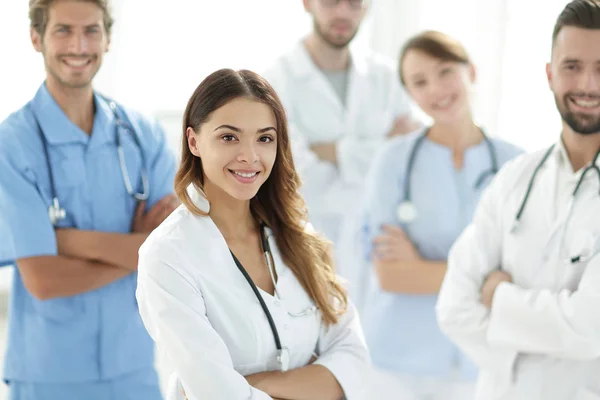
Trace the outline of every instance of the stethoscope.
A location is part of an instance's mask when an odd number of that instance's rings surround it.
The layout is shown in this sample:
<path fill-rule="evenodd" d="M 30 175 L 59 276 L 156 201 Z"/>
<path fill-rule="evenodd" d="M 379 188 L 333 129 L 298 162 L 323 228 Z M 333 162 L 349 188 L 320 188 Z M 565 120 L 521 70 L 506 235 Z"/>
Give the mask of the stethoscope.
<path fill-rule="evenodd" d="M 270 312 L 263 299 L 257 287 L 241 263 L 234 254 L 230 251 L 237 267 L 243 275 L 257 298 L 266 317 L 273 335 L 277 351 L 277 361 L 279 364 L 282 372 L 286 372 L 289 368 L 290 358 L 290 353 L 287 347 L 282 346 L 279 334 L 275 323 Z M 261 222 L 260 230 L 261 242 L 263 251 L 272 281 L 275 288 L 275 295 L 281 302 L 281 296 L 277 290 L 274 275 L 274 269 L 271 250 L 266 233 L 266 225 Z M 300 317 L 316 313 L 318 309 L 316 306 L 312 306 L 298 313 L 294 313 L 287 311 L 288 315 L 295 317 Z"/>
<path fill-rule="evenodd" d="M 149 195 L 149 183 L 145 160 L 145 156 L 139 138 L 131 125 L 124 121 L 126 120 L 119 115 L 123 114 L 115 102 L 102 96 L 103 99 L 108 103 L 115 118 L 115 136 L 121 172 L 127 192 L 131 196 L 140 201 L 146 200 Z M 121 127 L 128 135 L 132 137 L 140 152 L 141 158 L 141 173 L 142 187 L 143 191 L 140 193 L 134 191 L 127 168 L 119 130 Z M 44 132 L 35 113 L 32 108 L 32 113 L 34 117 L 43 146 L 49 177 L 52 202 L 48 209 L 48 215 L 53 226 L 57 226 L 57 224 L 66 218 L 66 210 L 62 207 L 58 198 L 54 180 L 54 176 L 49 154 L 48 147 Z"/>
<path fill-rule="evenodd" d="M 591 163 L 583 171 L 572 193 L 567 206 L 567 212 L 561 237 L 559 244 L 559 254 L 562 256 L 568 225 L 572 215 L 577 193 L 587 173 L 591 171 L 596 171 L 600 182 L 600 168 L 596 165 L 600 154 L 600 148 L 596 153 L 594 158 Z M 509 233 L 513 234 L 519 229 L 523 213 L 533 188 L 534 182 L 538 173 L 544 165 L 556 146 L 552 145 L 546 152 L 534 170 L 527 187 L 525 195 L 515 217 Z M 595 256 L 600 249 L 591 249 L 586 253 L 582 253 L 566 258 L 566 262 L 572 264 L 585 263 Z"/>
<path fill-rule="evenodd" d="M 421 146 L 430 130 L 430 127 L 416 140 L 409 156 L 404 182 L 404 197 L 398 206 L 397 211 L 397 217 L 399 222 L 407 224 L 415 221 L 418 217 L 418 211 L 411 198 L 411 178 L 416 156 Z M 482 172 L 477 179 L 474 188 L 478 190 L 489 176 L 494 175 L 498 172 L 498 164 L 496 152 L 493 144 L 482 130 L 483 137 L 488 149 L 491 162 L 491 168 Z"/>

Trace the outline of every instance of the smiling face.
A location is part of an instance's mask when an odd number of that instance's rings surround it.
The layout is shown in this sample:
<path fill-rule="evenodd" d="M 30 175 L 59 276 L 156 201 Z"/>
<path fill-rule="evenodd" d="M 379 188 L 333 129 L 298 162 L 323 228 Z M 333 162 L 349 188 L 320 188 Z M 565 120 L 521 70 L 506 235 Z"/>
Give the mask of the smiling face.
<path fill-rule="evenodd" d="M 277 154 L 277 121 L 270 106 L 252 99 L 238 98 L 227 103 L 210 114 L 209 119 L 200 126 L 199 132 L 195 132 L 189 127 L 186 132 L 189 148 L 193 155 L 201 158 L 204 175 L 204 190 L 208 193 L 223 193 L 237 200 L 247 201 L 253 198 L 271 173 Z"/>
<path fill-rule="evenodd" d="M 407 90 L 421 109 L 431 117 L 435 122 L 448 124 L 470 115 L 471 111 L 470 96 L 470 88 L 474 80 L 474 70 L 471 65 L 453 61 L 446 61 L 432 56 L 420 50 L 409 50 L 404 57 L 402 64 L 402 75 Z"/>
<path fill-rule="evenodd" d="M 550 87 L 554 94 L 557 107 L 565 124 L 574 132 L 582 135 L 600 133 L 600 45 L 600 29 L 585 29 L 569 26 L 562 28 L 557 36 L 554 44 L 551 63 L 547 65 L 547 73 Z"/>
<path fill-rule="evenodd" d="M 109 39 L 104 26 L 104 14 L 101 8 L 94 3 L 81 1 L 60 0 L 53 3 L 48 10 L 48 21 L 45 31 L 40 35 L 35 29 L 31 28 L 31 40 L 35 49 L 43 54 L 47 75 L 47 79 L 50 85 L 68 88 L 82 88 L 91 87 L 92 80 L 100 68 L 104 53 L 108 50 Z"/>

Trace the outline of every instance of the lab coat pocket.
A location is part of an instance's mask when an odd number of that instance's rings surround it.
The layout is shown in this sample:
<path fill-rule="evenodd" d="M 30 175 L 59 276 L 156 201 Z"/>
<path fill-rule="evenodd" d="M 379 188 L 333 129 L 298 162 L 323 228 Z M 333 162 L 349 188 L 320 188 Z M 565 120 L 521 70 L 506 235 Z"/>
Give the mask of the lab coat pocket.
<path fill-rule="evenodd" d="M 588 261 L 600 252 L 600 234 L 596 232 L 582 231 L 575 234 L 569 248 L 568 258 L 573 260 L 577 259 L 577 261 L 569 264 L 564 270 L 563 277 L 563 281 L 561 287 L 571 290 L 576 290 L 583 275 L 587 267 Z"/>
<path fill-rule="evenodd" d="M 305 295 L 303 296 L 292 296 L 286 303 L 286 307 L 289 318 L 289 322 L 283 327 L 287 334 L 288 331 L 290 343 L 286 343 L 286 345 L 294 350 L 291 352 L 301 358 L 304 357 L 309 359 L 316 348 L 320 331 L 321 321 L 321 313 L 312 301 Z M 302 364 L 305 360 L 293 360 Z"/>

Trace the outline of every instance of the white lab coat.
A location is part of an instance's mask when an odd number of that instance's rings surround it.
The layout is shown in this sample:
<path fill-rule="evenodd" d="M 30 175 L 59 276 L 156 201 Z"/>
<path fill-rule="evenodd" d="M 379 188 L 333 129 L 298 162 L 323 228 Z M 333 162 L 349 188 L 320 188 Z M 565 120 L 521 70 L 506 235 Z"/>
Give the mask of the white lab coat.
<path fill-rule="evenodd" d="M 442 286 L 437 306 L 438 320 L 443 331 L 459 345 L 480 367 L 476 400 L 600 400 L 600 254 L 600 200 L 597 174 L 589 173 L 579 189 L 561 255 L 560 238 L 564 228 L 568 201 L 581 174 L 573 172 L 564 148 L 560 142 L 538 174 L 518 229 L 513 235 L 510 230 L 534 170 L 545 151 L 522 156 L 505 166 L 483 195 L 472 223 L 457 240 L 449 255 L 448 270 Z M 514 283 L 502 283 L 497 287 L 491 312 L 480 303 L 480 289 L 488 273 L 500 267 L 512 275 Z M 585 264 L 567 265 L 563 259 L 586 251 L 596 252 L 595 256 Z"/>
<path fill-rule="evenodd" d="M 189 400 L 204 400 L 271 399 L 267 394 L 249 386 L 244 376 L 255 373 L 279 369 L 273 335 L 264 312 L 248 283 L 235 264 L 224 238 L 210 218 L 192 215 L 182 204 L 149 237 L 140 249 L 137 297 L 143 322 L 160 351 L 166 355 L 174 369 L 175 378 L 171 382 L 179 380 Z M 369 359 L 357 315 L 351 305 L 338 323 L 326 329 L 318 312 L 296 318 L 287 313 L 298 313 L 314 305 L 293 274 L 283 263 L 274 239 L 269 236 L 278 280 L 276 288 L 283 298 L 279 299 L 261 290 L 261 294 L 271 313 L 280 335 L 282 346 L 289 348 L 291 356 L 290 369 L 306 366 L 315 351 L 319 356 L 315 363 L 328 368 L 338 380 L 349 400 L 361 398 Z M 182 398 L 176 384 L 170 384 L 168 399 Z M 200 209 L 208 210 L 208 202 L 199 195 L 193 195 Z"/>
<path fill-rule="evenodd" d="M 324 74 L 314 63 L 302 42 L 298 43 L 290 52 L 280 57 L 263 75 L 276 90 L 282 101 L 287 113 L 295 165 L 303 181 L 302 193 L 307 203 L 311 221 L 317 231 L 324 233 L 335 244 L 338 240 L 340 228 L 343 218 L 355 209 L 369 165 L 376 151 L 380 148 L 396 119 L 411 114 L 410 101 L 400 85 L 397 69 L 393 64 L 376 55 L 353 52 L 345 106 Z M 329 162 L 320 161 L 310 149 L 311 144 L 337 141 L 337 167 Z"/>

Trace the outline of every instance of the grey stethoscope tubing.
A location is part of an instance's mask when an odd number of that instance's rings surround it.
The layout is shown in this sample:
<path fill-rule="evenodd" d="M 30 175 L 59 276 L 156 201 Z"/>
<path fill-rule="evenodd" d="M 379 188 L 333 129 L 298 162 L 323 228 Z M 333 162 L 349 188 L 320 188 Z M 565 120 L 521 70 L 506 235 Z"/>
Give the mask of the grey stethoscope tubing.
<path fill-rule="evenodd" d="M 148 174 L 146 169 L 145 156 L 139 138 L 133 128 L 120 116 L 121 112 L 115 102 L 103 97 L 108 103 L 114 115 L 115 121 L 115 137 L 121 172 L 127 192 L 131 196 L 140 201 L 146 200 L 149 195 L 149 185 Z M 119 131 L 119 127 L 133 138 L 140 152 L 141 160 L 141 167 L 142 193 L 134 192 L 127 168 Z M 43 147 L 47 168 L 49 175 L 52 202 L 48 209 L 48 215 L 53 226 L 55 226 L 61 221 L 66 218 L 66 210 L 62 208 L 57 194 L 53 171 L 48 149 L 48 145 L 42 128 L 33 109 L 32 112 Z"/>
<path fill-rule="evenodd" d="M 397 210 L 397 215 L 400 222 L 407 223 L 413 222 L 417 217 L 417 211 L 415 206 L 412 201 L 411 192 L 411 179 L 416 156 L 430 129 L 427 129 L 415 142 L 409 156 L 404 182 L 404 197 Z M 499 169 L 496 152 L 492 142 L 482 130 L 483 137 L 488 149 L 491 163 L 491 168 L 481 173 L 477 179 L 475 185 L 475 189 L 479 189 L 487 177 L 496 174 Z"/>
<path fill-rule="evenodd" d="M 539 163 L 536 167 L 531 177 L 523 200 L 518 210 L 511 228 L 511 233 L 515 233 L 520 228 L 521 219 L 534 185 L 534 182 L 538 173 L 552 153 L 555 145 L 552 145 L 546 152 Z M 577 193 L 587 173 L 591 171 L 595 171 L 600 183 L 600 168 L 596 165 L 600 154 L 600 148 L 596 153 L 594 158 L 591 163 L 583 171 L 574 189 L 568 204 L 568 208 L 563 230 L 562 238 L 559 246 L 562 247 L 569 221 L 571 217 Z M 573 264 L 581 262 L 586 262 L 592 254 L 588 255 L 580 254 L 569 258 L 569 262 Z M 599 187 L 599 196 L 600 194 L 600 185 Z"/>
<path fill-rule="evenodd" d="M 273 335 L 277 351 L 277 360 L 280 366 L 282 372 L 286 372 L 289 368 L 290 356 L 288 348 L 282 346 L 276 325 L 268 308 L 257 287 L 241 263 L 234 254 L 230 251 L 236 265 L 241 272 L 257 298 L 266 317 Z M 266 225 L 261 223 L 260 231 L 261 241 L 264 253 L 272 280 L 275 287 L 272 257 L 270 247 L 266 233 Z M 296 314 L 288 312 L 291 317 L 298 317 L 310 314 L 316 312 L 317 308 L 313 306 L 302 312 Z M 275 290 L 276 297 L 280 298 L 276 289 Z"/>

